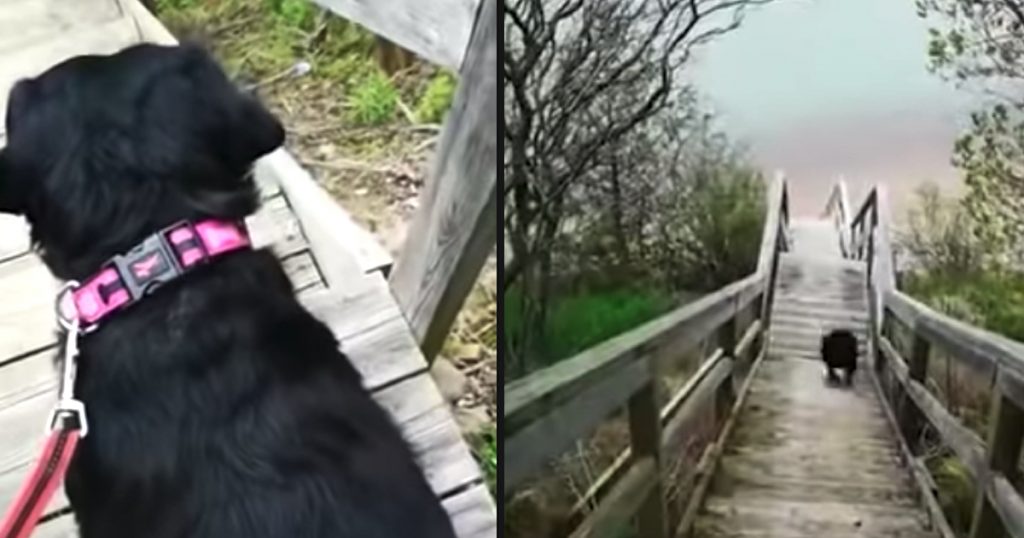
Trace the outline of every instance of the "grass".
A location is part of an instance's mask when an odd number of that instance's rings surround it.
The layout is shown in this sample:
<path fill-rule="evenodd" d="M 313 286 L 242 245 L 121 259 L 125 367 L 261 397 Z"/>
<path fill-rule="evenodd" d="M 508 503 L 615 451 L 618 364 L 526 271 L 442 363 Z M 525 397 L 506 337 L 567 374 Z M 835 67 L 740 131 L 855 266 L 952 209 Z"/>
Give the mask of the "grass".
<path fill-rule="evenodd" d="M 493 425 L 477 436 L 472 441 L 474 455 L 480 465 L 485 477 L 486 482 L 493 496 L 497 499 L 496 488 L 496 479 L 498 470 L 497 443 L 497 436 L 496 429 Z"/>
<path fill-rule="evenodd" d="M 417 106 L 415 114 L 418 121 L 428 123 L 440 123 L 451 105 L 456 90 L 456 78 L 450 73 L 442 71 L 430 79 Z"/>
<path fill-rule="evenodd" d="M 594 291 L 555 298 L 552 303 L 543 340 L 540 364 L 530 365 L 539 368 L 571 356 L 640 325 L 667 311 L 674 304 L 672 294 L 652 289 L 621 289 L 604 291 Z M 505 295 L 505 315 L 504 319 L 506 335 L 519 334 L 523 317 L 516 307 L 520 303 L 517 290 L 508 290 Z"/>
<path fill-rule="evenodd" d="M 383 124 L 393 119 L 398 106 L 399 95 L 396 89 L 387 76 L 379 71 L 374 71 L 355 87 L 349 102 L 353 120 L 357 123 L 365 125 L 378 125 Z"/>

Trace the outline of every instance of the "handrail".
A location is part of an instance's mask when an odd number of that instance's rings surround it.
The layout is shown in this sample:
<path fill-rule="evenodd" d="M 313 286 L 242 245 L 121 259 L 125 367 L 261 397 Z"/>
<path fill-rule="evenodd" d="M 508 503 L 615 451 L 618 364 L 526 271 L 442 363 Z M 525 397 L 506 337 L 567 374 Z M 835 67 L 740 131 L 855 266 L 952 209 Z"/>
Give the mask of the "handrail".
<path fill-rule="evenodd" d="M 894 379 L 892 401 L 883 393 L 883 402 L 894 414 L 902 439 L 914 461 L 910 462 L 915 475 L 926 472 L 917 445 L 925 421 L 931 425 L 943 441 L 966 466 L 979 492 L 971 522 L 970 538 L 983 538 L 1002 535 L 1002 528 L 1013 538 L 1024 538 L 1024 499 L 1011 484 L 1019 477 L 1018 464 L 1024 439 L 1024 344 L 956 320 L 936 311 L 896 289 L 890 244 L 889 219 L 886 190 L 877 185 L 868 195 L 849 227 L 851 241 L 848 257 L 866 262 L 869 299 L 873 331 L 871 342 L 876 380 Z M 926 378 L 932 345 L 942 348 L 954 359 L 981 370 L 994 372 L 997 381 L 992 396 L 990 421 L 986 441 L 973 433 L 927 389 Z M 914 335 L 909 360 L 901 356 L 892 342 L 891 330 L 896 321 Z M 930 507 L 938 506 L 930 487 L 921 487 Z M 942 528 L 950 528 L 943 515 L 936 507 L 932 515 L 943 520 Z M 931 479 L 918 477 L 920 483 Z"/>
<path fill-rule="evenodd" d="M 842 179 L 839 179 L 833 188 L 825 209 L 825 216 L 830 217 L 837 226 L 841 251 L 845 258 L 848 254 L 849 242 L 847 237 L 850 226 L 849 203 L 846 184 Z"/>
<path fill-rule="evenodd" d="M 630 451 L 619 459 L 588 495 L 592 495 L 598 507 L 581 522 L 577 532 L 600 528 L 603 517 L 627 517 L 637 512 L 642 536 L 669 536 L 675 522 L 669 521 L 662 493 L 661 451 L 666 432 L 685 432 L 697 411 L 713 406 L 718 417 L 729 411 L 738 399 L 733 388 L 752 374 L 766 349 L 765 339 L 779 255 L 786 247 L 785 231 L 788 226 L 788 196 L 784 179 L 779 177 L 770 185 L 765 223 L 757 269 L 751 275 L 617 337 L 612 338 L 559 363 L 515 381 L 506 386 L 503 429 L 506 453 L 503 488 L 506 495 L 545 468 L 546 464 L 586 436 L 617 410 L 627 407 L 630 429 Z M 693 380 L 667 399 L 665 406 L 657 404 L 654 358 L 683 356 L 713 335 L 720 344 Z M 737 314 L 752 310 L 757 318 L 745 327 L 737 327 Z"/>

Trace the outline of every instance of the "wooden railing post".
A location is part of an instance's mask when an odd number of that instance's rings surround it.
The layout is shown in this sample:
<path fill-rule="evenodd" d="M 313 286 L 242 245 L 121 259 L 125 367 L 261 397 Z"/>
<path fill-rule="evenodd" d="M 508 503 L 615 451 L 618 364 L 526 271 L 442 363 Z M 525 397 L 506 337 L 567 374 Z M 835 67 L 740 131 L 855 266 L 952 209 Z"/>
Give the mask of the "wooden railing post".
<path fill-rule="evenodd" d="M 1003 474 L 1012 484 L 1019 473 L 1018 467 L 1024 435 L 1024 412 L 997 387 L 993 396 L 988 433 L 988 464 L 990 470 Z M 969 538 L 995 538 L 1004 536 L 1005 532 L 1000 517 L 988 499 L 985 488 L 979 488 L 976 500 Z"/>
<path fill-rule="evenodd" d="M 655 387 L 658 378 L 651 376 L 651 382 L 630 398 L 628 408 L 632 455 L 635 462 L 649 456 L 655 463 L 655 481 L 636 515 L 638 538 L 668 538 L 668 524 L 663 494 L 660 452 L 660 441 L 661 435 L 660 414 Z"/>
<path fill-rule="evenodd" d="M 498 124 L 497 43 L 501 9 L 496 0 L 481 2 L 478 16 L 460 73 L 459 86 L 442 132 L 430 175 L 420 196 L 418 210 L 389 280 L 393 293 L 428 361 L 432 360 L 441 349 L 456 317 L 496 244 L 497 232 L 497 180 L 498 158 L 496 132 Z"/>
<path fill-rule="evenodd" d="M 922 417 L 905 389 L 901 389 L 896 403 L 899 426 L 902 433 L 912 451 L 916 452 L 918 447 L 922 425 Z M 913 341 L 908 369 L 910 379 L 925 384 L 930 353 L 930 342 L 919 335 L 915 333 Z"/>
<path fill-rule="evenodd" d="M 736 353 L 736 334 L 737 322 L 734 315 L 720 327 L 718 333 L 718 343 L 724 355 L 733 361 L 734 367 L 729 379 L 723 382 L 719 387 L 716 395 L 715 404 L 716 421 L 724 421 L 730 413 L 735 397 L 737 379 L 735 374 L 739 371 Z"/>

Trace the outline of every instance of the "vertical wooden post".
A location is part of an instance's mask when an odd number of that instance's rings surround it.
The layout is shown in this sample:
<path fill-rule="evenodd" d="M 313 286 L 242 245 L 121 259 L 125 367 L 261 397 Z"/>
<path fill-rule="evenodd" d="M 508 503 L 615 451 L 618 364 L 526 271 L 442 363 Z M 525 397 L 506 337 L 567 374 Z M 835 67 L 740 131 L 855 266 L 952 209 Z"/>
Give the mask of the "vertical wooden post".
<path fill-rule="evenodd" d="M 734 366 L 728 379 L 724 380 L 716 392 L 715 410 L 717 422 L 724 422 L 727 418 L 735 398 L 735 385 L 741 382 L 736 377 L 739 367 L 739 360 L 735 355 L 736 339 L 736 330 L 737 324 L 735 315 L 718 328 L 718 343 L 723 352 L 723 356 L 733 361 Z"/>
<path fill-rule="evenodd" d="M 905 388 L 899 392 L 899 400 L 897 406 L 898 420 L 900 428 L 912 452 L 916 453 L 923 423 L 920 412 L 915 406 Z M 908 366 L 910 380 L 925 383 L 930 352 L 930 343 L 919 334 L 915 333 Z"/>
<path fill-rule="evenodd" d="M 497 205 L 497 181 L 498 157 L 496 133 L 498 129 L 498 32 L 501 9 L 495 0 L 480 3 L 478 17 L 460 74 L 460 83 L 442 133 L 431 173 L 419 198 L 420 207 L 414 218 L 407 238 L 389 279 L 392 290 L 428 362 L 440 351 L 454 321 L 486 261 L 496 247 L 498 214 Z"/>
<path fill-rule="evenodd" d="M 409 51 L 381 36 L 377 36 L 376 40 L 375 55 L 379 65 L 384 72 L 390 76 L 394 75 L 398 72 L 412 66 L 415 61 L 415 55 Z"/>
<path fill-rule="evenodd" d="M 655 462 L 656 474 L 655 483 L 638 511 L 636 516 L 639 538 L 668 538 L 668 524 L 663 496 L 660 450 L 661 427 L 655 387 L 656 377 L 652 376 L 652 381 L 629 399 L 628 409 L 632 455 L 635 461 L 648 456 Z"/>
<path fill-rule="evenodd" d="M 1021 454 L 1022 442 L 1024 438 L 1024 412 L 1011 400 L 1003 394 L 1001 388 L 997 386 L 993 396 L 988 435 L 988 463 L 991 470 L 1001 473 L 1010 481 L 1014 482 L 1019 472 L 1017 465 Z M 988 500 L 985 488 L 979 488 L 969 538 L 997 538 L 1005 535 L 1005 530 L 997 512 Z"/>
<path fill-rule="evenodd" d="M 768 329 L 770 325 L 771 311 L 773 304 L 778 272 L 780 253 L 784 241 L 781 236 L 784 231 L 784 225 L 780 222 L 778 235 L 775 242 L 768 279 L 764 292 L 760 317 L 762 324 L 762 329 L 767 333 Z"/>

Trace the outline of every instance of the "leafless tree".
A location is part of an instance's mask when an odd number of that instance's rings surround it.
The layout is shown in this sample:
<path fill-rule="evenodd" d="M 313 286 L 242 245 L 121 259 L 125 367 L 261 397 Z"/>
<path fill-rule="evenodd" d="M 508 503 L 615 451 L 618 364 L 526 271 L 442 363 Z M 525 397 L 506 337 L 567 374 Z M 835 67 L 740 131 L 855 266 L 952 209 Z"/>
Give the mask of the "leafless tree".
<path fill-rule="evenodd" d="M 745 7 L 771 1 L 762 0 L 505 0 L 505 51 L 503 64 L 505 91 L 505 153 L 504 158 L 505 230 L 510 252 L 502 283 L 504 291 L 516 286 L 523 327 L 543 327 L 552 267 L 552 251 L 564 221 L 574 187 L 597 178 L 597 166 L 616 167 L 616 160 L 602 159 L 623 139 L 670 106 L 682 85 L 679 74 L 694 47 L 739 26 Z M 515 349 L 531 349 L 531 342 L 519 341 Z"/>

